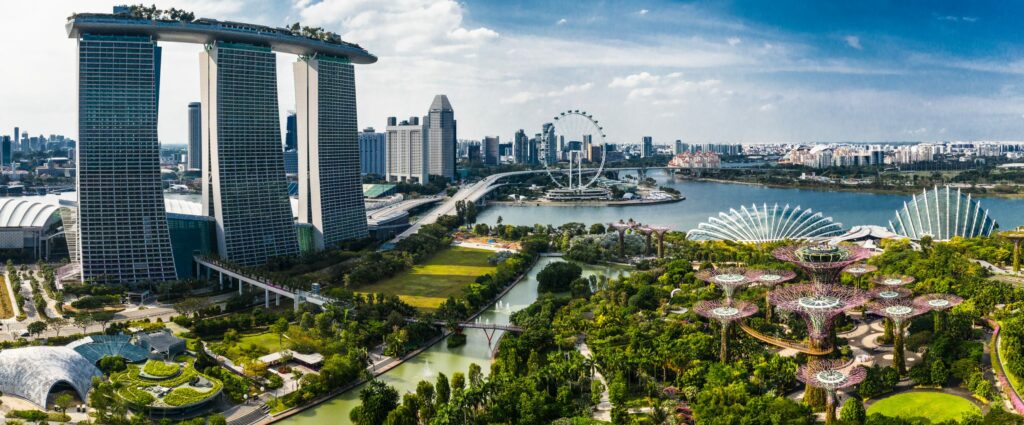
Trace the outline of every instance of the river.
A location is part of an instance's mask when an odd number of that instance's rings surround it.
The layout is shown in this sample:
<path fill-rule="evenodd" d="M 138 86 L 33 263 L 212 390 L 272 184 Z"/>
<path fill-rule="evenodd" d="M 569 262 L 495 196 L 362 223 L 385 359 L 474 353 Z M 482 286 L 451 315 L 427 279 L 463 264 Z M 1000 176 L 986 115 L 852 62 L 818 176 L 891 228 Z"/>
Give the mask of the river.
<path fill-rule="evenodd" d="M 396 388 L 400 394 L 414 392 L 418 383 L 423 380 L 434 383 L 438 373 L 443 373 L 450 378 L 456 372 L 466 373 L 471 363 L 479 364 L 485 373 L 489 373 L 490 353 L 484 331 L 476 329 L 466 329 L 465 333 L 467 337 L 467 343 L 460 347 L 449 349 L 445 341 L 438 343 L 406 362 L 382 375 L 378 379 Z M 507 324 L 511 314 L 526 307 L 537 299 L 537 286 L 536 275 L 549 263 L 563 260 L 553 257 L 542 257 L 528 272 L 527 276 L 489 308 L 479 316 L 478 321 L 488 323 Z M 291 425 L 351 424 L 348 413 L 359 404 L 358 395 L 360 386 L 329 401 L 285 419 L 278 423 Z M 611 267 L 594 266 L 581 264 L 585 276 L 601 274 L 611 277 L 617 275 L 618 269 Z"/>
<path fill-rule="evenodd" d="M 856 225 L 872 224 L 888 227 L 888 221 L 894 217 L 895 211 L 911 198 L 907 195 L 765 187 L 754 185 L 695 181 L 676 179 L 660 170 L 653 170 L 648 174 L 660 184 L 678 189 L 686 199 L 682 202 L 654 205 L 589 207 L 585 206 L 539 206 L 535 204 L 517 205 L 503 204 L 490 206 L 481 211 L 476 222 L 494 224 L 499 216 L 505 224 L 523 225 L 546 224 L 557 226 L 568 222 L 605 223 L 630 218 L 648 224 L 669 226 L 675 230 L 686 231 L 720 212 L 746 205 L 779 204 L 810 208 L 832 217 L 847 229 Z M 1024 224 L 1024 201 L 990 197 L 975 197 L 1003 229 L 1011 229 Z"/>

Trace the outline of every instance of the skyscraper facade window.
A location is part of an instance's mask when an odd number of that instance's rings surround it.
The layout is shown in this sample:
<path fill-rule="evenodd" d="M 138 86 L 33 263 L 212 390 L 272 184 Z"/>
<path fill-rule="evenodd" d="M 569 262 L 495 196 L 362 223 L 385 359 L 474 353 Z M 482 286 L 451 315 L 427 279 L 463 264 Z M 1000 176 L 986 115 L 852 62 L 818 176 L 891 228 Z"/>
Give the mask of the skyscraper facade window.
<path fill-rule="evenodd" d="M 360 174 L 366 174 L 385 175 L 386 165 L 386 133 L 377 133 L 373 127 L 368 127 L 358 134 L 359 145 L 360 165 Z"/>
<path fill-rule="evenodd" d="M 425 118 L 423 131 L 427 138 L 428 151 L 427 155 L 428 165 L 428 174 L 442 176 L 448 179 L 454 179 L 455 174 L 456 136 L 456 123 L 452 107 L 446 95 L 436 95 L 432 102 L 428 114 Z"/>
<path fill-rule="evenodd" d="M 295 112 L 290 112 L 286 118 L 286 127 L 284 149 L 286 151 L 297 150 L 297 117 Z"/>
<path fill-rule="evenodd" d="M 558 145 L 555 133 L 553 123 L 545 123 L 542 128 L 542 132 L 540 135 L 540 143 L 542 162 L 547 165 L 555 165 L 558 161 Z"/>
<path fill-rule="evenodd" d="M 11 137 L 6 135 L 1 137 L 0 138 L 0 167 L 7 166 L 11 166 L 13 152 L 12 149 Z"/>
<path fill-rule="evenodd" d="M 202 156 L 201 107 L 201 102 L 192 102 L 188 104 L 188 127 L 187 164 L 187 168 L 191 170 L 201 170 Z"/>
<path fill-rule="evenodd" d="M 302 57 L 294 64 L 297 110 L 297 135 L 299 150 L 299 222 L 313 224 L 314 243 L 317 249 L 336 246 L 342 241 L 367 237 L 368 232 L 359 167 L 360 160 L 357 136 L 356 96 L 353 67 L 347 59 L 319 55 L 315 57 Z"/>
<path fill-rule="evenodd" d="M 427 139 L 417 117 L 411 117 L 408 121 L 397 122 L 396 117 L 389 117 L 386 132 L 386 181 L 395 182 L 403 181 L 424 183 L 428 182 Z"/>
<path fill-rule="evenodd" d="M 641 157 L 645 158 L 654 157 L 655 153 L 653 145 L 653 138 L 650 136 L 645 136 L 642 138 Z"/>
<path fill-rule="evenodd" d="M 161 184 L 157 132 L 160 49 L 150 36 L 82 34 L 78 40 L 79 110 L 78 177 L 77 181 L 79 245 L 83 281 L 92 279 L 122 283 L 172 280 L 176 278 Z"/>
<path fill-rule="evenodd" d="M 279 117 L 275 55 L 269 47 L 218 41 L 209 45 L 200 55 L 201 76 L 203 144 L 206 148 L 203 157 L 203 212 L 215 218 L 217 225 L 218 250 L 226 259 L 241 265 L 263 265 L 269 258 L 298 254 L 297 237 L 285 180 Z"/>

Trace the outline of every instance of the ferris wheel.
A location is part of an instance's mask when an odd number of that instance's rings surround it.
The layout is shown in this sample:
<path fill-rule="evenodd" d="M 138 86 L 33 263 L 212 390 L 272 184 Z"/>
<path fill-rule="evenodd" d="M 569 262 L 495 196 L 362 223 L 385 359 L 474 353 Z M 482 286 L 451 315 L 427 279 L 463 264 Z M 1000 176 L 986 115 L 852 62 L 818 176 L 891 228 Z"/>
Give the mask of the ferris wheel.
<path fill-rule="evenodd" d="M 561 188 L 574 189 L 585 189 L 594 184 L 601 175 L 604 169 L 606 152 L 605 148 L 606 138 L 602 128 L 592 114 L 579 110 L 567 110 L 553 117 L 553 122 L 543 128 L 541 150 L 541 160 L 549 177 Z M 583 172 L 583 162 L 599 164 L 591 177 L 585 178 Z M 568 161 L 568 170 L 558 166 L 560 161 Z M 568 175 L 568 183 L 555 176 Z M 587 171 L 594 170 L 591 166 Z"/>

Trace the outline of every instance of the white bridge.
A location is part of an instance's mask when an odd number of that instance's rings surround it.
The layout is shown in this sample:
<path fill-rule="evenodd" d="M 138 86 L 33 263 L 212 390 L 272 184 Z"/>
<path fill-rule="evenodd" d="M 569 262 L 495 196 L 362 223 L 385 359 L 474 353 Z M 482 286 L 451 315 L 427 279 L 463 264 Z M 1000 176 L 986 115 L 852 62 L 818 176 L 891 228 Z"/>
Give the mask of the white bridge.
<path fill-rule="evenodd" d="M 247 284 L 264 290 L 264 307 L 270 307 L 271 292 L 274 296 L 274 305 L 279 307 L 282 296 L 293 299 L 294 310 L 298 310 L 300 303 L 308 302 L 322 307 L 324 304 L 337 302 L 336 299 L 308 291 L 290 289 L 277 284 L 267 279 L 259 277 L 250 277 L 230 268 L 232 266 L 215 259 L 198 255 L 193 257 L 196 265 L 197 276 L 201 276 L 201 269 L 206 268 L 206 278 L 211 278 L 212 272 L 217 272 L 219 284 L 223 290 L 226 277 L 229 288 L 232 284 L 237 284 L 240 296 L 243 290 L 243 284 Z"/>

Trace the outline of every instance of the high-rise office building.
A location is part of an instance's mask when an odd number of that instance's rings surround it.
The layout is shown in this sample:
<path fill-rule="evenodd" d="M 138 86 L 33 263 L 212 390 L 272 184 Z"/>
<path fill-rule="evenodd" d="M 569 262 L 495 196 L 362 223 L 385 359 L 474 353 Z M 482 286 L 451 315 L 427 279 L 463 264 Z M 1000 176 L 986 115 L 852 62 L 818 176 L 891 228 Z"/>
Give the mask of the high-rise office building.
<path fill-rule="evenodd" d="M 385 176 L 387 181 L 392 182 L 405 181 L 423 183 L 428 182 L 428 171 L 429 167 L 427 162 L 428 148 L 423 126 L 420 125 L 418 117 L 412 117 L 408 120 L 398 123 L 395 117 L 389 117 L 386 129 L 386 171 Z"/>
<path fill-rule="evenodd" d="M 200 76 L 203 111 L 203 213 L 215 218 L 219 251 L 222 257 L 237 264 L 249 266 L 263 264 L 272 257 L 298 254 L 298 243 L 284 173 L 278 103 L 275 55 L 269 47 L 217 41 L 200 54 Z"/>
<path fill-rule="evenodd" d="M 189 129 L 188 134 L 187 157 L 186 165 L 189 170 L 200 170 L 202 165 L 202 149 L 201 102 L 192 102 L 188 104 L 188 123 Z"/>
<path fill-rule="evenodd" d="M 532 165 L 536 165 L 540 163 L 539 150 L 538 146 L 539 146 L 541 137 L 539 133 L 534 137 L 529 139 L 529 144 L 528 149 L 527 160 L 528 164 Z"/>
<path fill-rule="evenodd" d="M 292 151 L 297 149 L 297 117 L 295 112 L 289 112 L 286 118 L 286 127 L 284 147 L 284 151 Z"/>
<path fill-rule="evenodd" d="M 373 127 L 368 127 L 358 134 L 359 142 L 360 168 L 360 174 L 373 174 L 382 176 L 385 175 L 386 165 L 386 133 L 377 133 Z"/>
<path fill-rule="evenodd" d="M 13 152 L 12 149 L 11 137 L 6 135 L 0 137 L 0 167 L 7 166 L 11 166 Z"/>
<path fill-rule="evenodd" d="M 428 163 L 428 174 L 442 176 L 448 179 L 454 179 L 455 175 L 456 137 L 457 128 L 452 107 L 446 95 L 435 95 L 423 125 L 423 131 L 427 139 L 428 150 L 426 155 Z"/>
<path fill-rule="evenodd" d="M 20 131 L 19 127 L 14 127 L 14 130 L 12 144 L 12 149 L 17 151 L 21 151 L 20 140 Z"/>
<path fill-rule="evenodd" d="M 299 156 L 297 150 L 287 150 L 283 152 L 284 171 L 286 176 L 290 176 L 297 177 L 299 172 Z"/>
<path fill-rule="evenodd" d="M 556 136 L 554 133 L 554 127 L 552 123 L 544 123 L 542 129 L 540 136 L 541 143 L 540 144 L 542 162 L 547 165 L 555 165 L 558 161 L 558 145 Z"/>
<path fill-rule="evenodd" d="M 646 158 L 652 157 L 656 154 L 653 146 L 653 138 L 650 136 L 645 136 L 642 138 L 641 157 Z"/>
<path fill-rule="evenodd" d="M 500 157 L 499 144 L 500 146 L 499 137 L 493 137 L 487 136 L 483 138 L 484 160 L 485 165 L 498 165 Z"/>
<path fill-rule="evenodd" d="M 529 162 L 529 139 L 526 135 L 524 130 L 520 129 L 515 134 L 513 140 L 513 147 L 512 152 L 513 163 L 522 164 Z"/>
<path fill-rule="evenodd" d="M 95 279 L 123 283 L 172 280 L 176 278 L 160 177 L 159 146 L 157 134 L 159 74 L 161 50 L 151 36 L 83 34 L 78 37 L 79 107 L 79 128 L 77 193 L 78 197 L 79 255 L 83 281 Z"/>
<path fill-rule="evenodd" d="M 323 55 L 312 57 L 301 57 L 294 64 L 297 128 L 299 151 L 299 222 L 312 224 L 314 245 L 318 249 L 333 247 L 346 240 L 365 238 L 368 232 L 360 174 L 360 161 L 357 131 L 356 96 L 353 65 L 346 59 Z"/>

